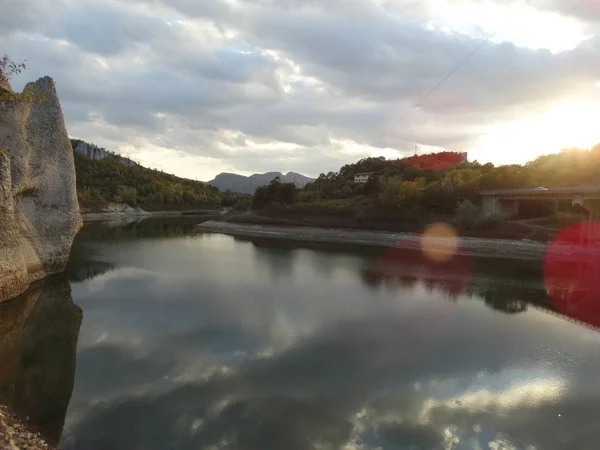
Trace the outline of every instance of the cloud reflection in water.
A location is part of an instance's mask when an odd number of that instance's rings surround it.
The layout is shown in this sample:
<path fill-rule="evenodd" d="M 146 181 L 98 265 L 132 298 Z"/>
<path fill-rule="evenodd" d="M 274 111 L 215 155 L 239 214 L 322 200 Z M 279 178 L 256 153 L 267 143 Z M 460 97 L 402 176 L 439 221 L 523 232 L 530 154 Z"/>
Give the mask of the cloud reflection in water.
<path fill-rule="evenodd" d="M 502 301 L 528 303 L 545 291 L 539 273 L 526 267 L 491 267 L 485 262 L 473 261 L 464 283 L 456 264 L 444 271 L 430 272 L 410 259 L 398 258 L 394 267 L 399 282 L 381 290 L 371 252 L 301 248 L 216 236 L 194 240 L 187 234 L 180 239 L 170 237 L 168 246 L 159 240 L 136 240 L 134 256 L 129 242 L 99 243 L 100 254 L 116 267 L 97 289 L 89 289 L 93 280 L 73 284 L 74 297 L 86 312 L 79 345 L 76 383 L 63 441 L 66 448 L 282 449 L 441 449 L 502 448 L 597 448 L 594 419 L 600 412 L 596 381 L 600 371 L 600 338 L 596 333 L 531 307 L 517 314 L 499 314 Z M 486 306 L 485 295 L 495 300 L 496 310 Z M 458 277 L 460 289 L 452 287 Z"/>

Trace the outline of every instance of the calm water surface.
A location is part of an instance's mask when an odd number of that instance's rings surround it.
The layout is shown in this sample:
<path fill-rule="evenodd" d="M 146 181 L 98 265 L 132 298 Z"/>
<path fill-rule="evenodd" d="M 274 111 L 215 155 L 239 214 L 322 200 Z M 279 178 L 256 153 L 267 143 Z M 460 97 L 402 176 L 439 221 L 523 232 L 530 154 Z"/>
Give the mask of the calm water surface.
<path fill-rule="evenodd" d="M 29 364 L 23 352 L 14 370 L 23 395 L 12 394 L 23 411 L 37 412 L 46 435 L 60 437 L 61 419 L 51 421 L 52 414 L 66 416 L 60 442 L 64 449 L 348 450 L 403 449 L 600 449 L 600 333 L 552 312 L 552 304 L 546 297 L 538 262 L 458 259 L 440 270 L 409 254 L 394 257 L 394 265 L 382 264 L 382 249 L 349 248 L 239 239 L 224 235 L 193 231 L 194 220 L 151 220 L 120 227 L 97 223 L 86 226 L 76 240 L 68 272 L 72 304 L 66 279 L 40 289 L 50 311 L 34 317 L 56 317 L 54 335 L 38 322 L 29 341 L 55 342 Z M 18 374 L 53 372 L 45 378 Z"/>

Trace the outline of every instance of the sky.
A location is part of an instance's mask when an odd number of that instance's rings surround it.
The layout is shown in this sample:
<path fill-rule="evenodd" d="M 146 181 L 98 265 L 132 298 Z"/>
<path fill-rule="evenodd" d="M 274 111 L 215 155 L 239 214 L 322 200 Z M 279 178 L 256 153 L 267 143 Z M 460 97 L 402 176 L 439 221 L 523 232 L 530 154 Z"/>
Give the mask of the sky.
<path fill-rule="evenodd" d="M 17 62 L 27 59 L 27 70 L 11 80 L 14 89 L 21 89 L 25 83 L 49 74 L 55 81 L 70 135 L 125 155 L 147 166 L 193 179 L 209 180 L 222 171 L 244 174 L 271 171 L 294 171 L 315 177 L 367 156 L 395 157 L 445 150 L 469 152 L 469 159 L 497 164 L 521 163 L 568 146 L 589 147 L 600 141 L 600 32 L 600 0 L 68 0 L 0 0 L 0 54 L 6 53 Z M 456 68 L 455 72 L 434 91 L 435 87 Z"/>

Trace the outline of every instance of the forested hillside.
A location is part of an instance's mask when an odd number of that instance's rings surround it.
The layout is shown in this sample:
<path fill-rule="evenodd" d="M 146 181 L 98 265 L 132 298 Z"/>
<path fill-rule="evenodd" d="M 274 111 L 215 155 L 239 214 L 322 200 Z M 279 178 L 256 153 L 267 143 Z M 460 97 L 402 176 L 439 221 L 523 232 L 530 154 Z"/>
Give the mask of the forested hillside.
<path fill-rule="evenodd" d="M 476 162 L 461 162 L 460 153 L 446 152 L 387 161 L 384 157 L 362 159 L 356 163 L 343 166 L 339 171 L 320 175 L 318 179 L 298 190 L 291 184 L 276 181 L 257 190 L 253 198 L 253 207 L 259 210 L 281 214 L 330 216 L 351 218 L 358 221 L 379 220 L 425 220 L 436 214 L 468 219 L 475 217 L 481 200 L 478 192 L 483 189 L 596 185 L 600 185 L 600 143 L 590 149 L 565 149 L 561 153 L 542 156 L 524 165 L 510 165 L 496 167 L 492 164 L 480 164 Z M 365 172 L 373 173 L 366 184 L 354 183 L 354 174 Z"/>
<path fill-rule="evenodd" d="M 451 216 L 458 220 L 475 218 L 481 200 L 478 192 L 482 189 L 600 185 L 600 143 L 589 149 L 569 148 L 559 153 L 542 156 L 524 165 L 495 166 L 489 163 L 465 162 L 460 153 L 444 152 L 392 160 L 382 158 L 365 158 L 353 164 L 347 164 L 338 171 L 320 175 L 317 179 L 301 188 L 277 178 L 268 185 L 257 188 L 251 201 L 253 209 L 275 214 L 348 218 L 358 221 L 422 221 L 438 215 Z M 127 166 L 110 156 L 100 160 L 91 160 L 75 153 L 78 193 L 81 206 L 90 210 L 100 210 L 110 202 L 140 206 L 148 210 L 182 210 L 208 207 L 229 206 L 242 209 L 250 204 L 249 196 L 232 193 L 220 193 L 218 188 L 197 181 L 184 179 L 140 166 Z M 354 183 L 355 173 L 372 173 L 368 183 Z M 556 205 L 548 205 L 548 213 Z M 73 148 L 80 141 L 72 140 Z"/>
<path fill-rule="evenodd" d="M 125 165 L 118 160 L 117 156 L 109 156 L 101 160 L 91 160 L 79 154 L 74 153 L 77 181 L 77 189 L 80 206 L 84 209 L 98 211 L 105 207 L 109 202 L 120 203 L 125 203 L 131 206 L 140 206 L 147 210 L 183 210 L 218 207 L 221 203 L 221 197 L 218 189 L 200 182 L 182 178 L 140 166 L 131 166 Z M 73 148 L 81 141 L 71 140 Z"/>

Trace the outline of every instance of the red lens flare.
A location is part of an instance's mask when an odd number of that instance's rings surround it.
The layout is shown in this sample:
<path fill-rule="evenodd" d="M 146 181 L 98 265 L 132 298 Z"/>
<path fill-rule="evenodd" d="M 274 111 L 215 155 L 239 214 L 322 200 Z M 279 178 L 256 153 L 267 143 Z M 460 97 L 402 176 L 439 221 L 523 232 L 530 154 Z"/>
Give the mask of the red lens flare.
<path fill-rule="evenodd" d="M 587 222 L 567 227 L 556 236 L 548 247 L 545 257 L 543 268 L 545 288 L 548 295 L 559 313 L 593 326 L 600 328 L 600 223 L 592 222 Z"/>

